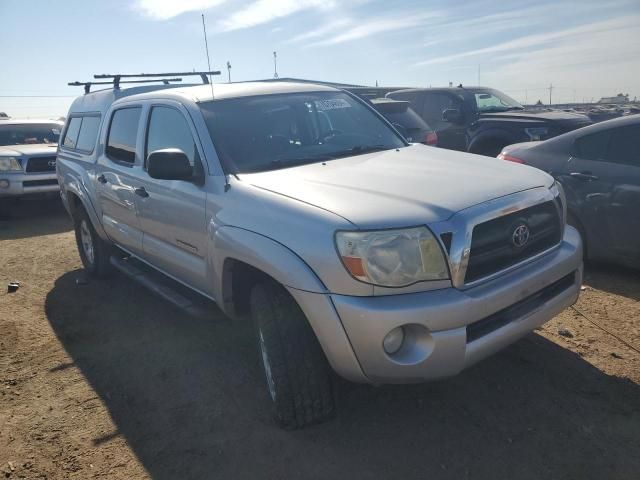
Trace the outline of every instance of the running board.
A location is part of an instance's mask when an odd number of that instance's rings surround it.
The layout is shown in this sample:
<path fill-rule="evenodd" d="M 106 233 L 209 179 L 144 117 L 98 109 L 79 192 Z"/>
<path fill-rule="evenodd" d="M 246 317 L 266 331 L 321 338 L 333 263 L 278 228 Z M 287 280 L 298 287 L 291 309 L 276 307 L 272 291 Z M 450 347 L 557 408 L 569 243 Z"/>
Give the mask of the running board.
<path fill-rule="evenodd" d="M 190 315 L 197 318 L 208 318 L 212 317 L 212 313 L 217 310 L 215 303 L 194 292 L 188 291 L 187 287 L 182 285 L 159 272 L 158 272 L 132 257 L 119 257 L 114 255 L 110 257 L 110 262 L 116 269 L 153 293 Z M 206 308 L 206 303 L 210 303 L 210 308 Z M 184 290 L 184 294 L 180 292 Z"/>

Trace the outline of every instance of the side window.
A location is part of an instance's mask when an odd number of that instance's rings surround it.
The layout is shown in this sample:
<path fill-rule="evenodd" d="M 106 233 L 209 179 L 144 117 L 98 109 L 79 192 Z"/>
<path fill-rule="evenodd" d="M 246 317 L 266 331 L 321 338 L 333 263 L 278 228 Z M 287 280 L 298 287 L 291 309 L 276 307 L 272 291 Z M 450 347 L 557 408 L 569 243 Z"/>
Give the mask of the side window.
<path fill-rule="evenodd" d="M 77 149 L 87 153 L 93 153 L 97 139 L 99 126 L 100 126 L 100 116 L 82 116 L 82 122 L 76 145 Z"/>
<path fill-rule="evenodd" d="M 197 156 L 197 151 L 193 137 L 190 128 L 181 112 L 171 107 L 153 107 L 150 114 L 147 136 L 146 151 L 145 158 L 152 152 L 158 150 L 168 148 L 176 148 L 182 150 L 187 156 L 191 165 L 195 167 L 195 160 Z"/>
<path fill-rule="evenodd" d="M 63 142 L 63 146 L 67 148 L 74 149 L 76 148 L 77 141 L 81 123 L 83 119 L 80 117 L 73 117 L 69 120 L 69 124 L 67 128 Z"/>
<path fill-rule="evenodd" d="M 427 93 L 424 98 L 423 117 L 432 128 L 438 130 L 450 124 L 443 120 L 443 111 L 447 109 L 460 109 L 460 104 L 453 97 L 445 93 Z"/>
<path fill-rule="evenodd" d="M 605 159 L 607 152 L 611 136 L 611 130 L 606 130 L 578 138 L 575 142 L 575 147 L 576 155 L 581 158 L 587 160 L 601 161 Z"/>
<path fill-rule="evenodd" d="M 611 133 L 611 139 L 605 160 L 615 163 L 631 165 L 640 167 L 640 125 L 633 125 L 614 129 Z"/>
<path fill-rule="evenodd" d="M 113 160 L 131 163 L 135 162 L 136 141 L 138 132 L 139 122 L 141 111 L 141 107 L 130 107 L 117 110 L 113 113 L 112 117 L 107 141 L 106 150 L 107 156 Z"/>

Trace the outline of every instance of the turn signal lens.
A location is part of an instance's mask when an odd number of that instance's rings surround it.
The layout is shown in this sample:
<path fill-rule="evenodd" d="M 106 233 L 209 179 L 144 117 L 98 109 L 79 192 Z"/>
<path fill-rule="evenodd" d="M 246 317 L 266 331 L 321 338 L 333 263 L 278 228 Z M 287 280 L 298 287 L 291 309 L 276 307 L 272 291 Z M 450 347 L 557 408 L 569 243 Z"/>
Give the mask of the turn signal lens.
<path fill-rule="evenodd" d="M 499 159 L 508 161 L 521 164 L 525 164 L 525 161 L 521 159 L 508 154 L 502 153 L 500 153 L 497 158 Z"/>

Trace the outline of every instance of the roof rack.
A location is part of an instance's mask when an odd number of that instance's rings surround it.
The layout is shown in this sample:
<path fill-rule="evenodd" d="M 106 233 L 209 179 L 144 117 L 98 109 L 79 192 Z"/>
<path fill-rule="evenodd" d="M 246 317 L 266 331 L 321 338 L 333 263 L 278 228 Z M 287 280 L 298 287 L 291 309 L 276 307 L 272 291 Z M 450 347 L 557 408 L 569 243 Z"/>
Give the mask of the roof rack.
<path fill-rule="evenodd" d="M 170 82 L 177 82 L 182 81 L 182 78 L 163 78 L 161 79 L 139 80 L 122 81 L 118 83 L 123 84 L 137 84 L 142 83 L 161 82 L 167 86 Z M 92 85 L 110 85 L 115 83 L 110 81 L 98 82 L 82 82 L 76 81 L 68 83 L 69 86 L 84 86 L 85 93 L 89 93 Z"/>
<path fill-rule="evenodd" d="M 71 86 L 84 86 L 85 93 L 89 93 L 92 85 L 113 85 L 114 89 L 120 89 L 120 84 L 129 83 L 141 83 L 162 82 L 165 84 L 175 81 L 181 81 L 183 78 L 162 78 L 166 77 L 200 76 L 204 84 L 210 84 L 208 76 L 215 75 L 219 75 L 220 71 L 195 71 L 193 72 L 181 72 L 159 73 L 123 74 L 98 74 L 94 75 L 94 79 L 111 79 L 110 81 L 98 82 L 72 82 L 67 84 Z M 132 80 L 122 81 L 123 78 L 143 78 L 146 80 Z"/>

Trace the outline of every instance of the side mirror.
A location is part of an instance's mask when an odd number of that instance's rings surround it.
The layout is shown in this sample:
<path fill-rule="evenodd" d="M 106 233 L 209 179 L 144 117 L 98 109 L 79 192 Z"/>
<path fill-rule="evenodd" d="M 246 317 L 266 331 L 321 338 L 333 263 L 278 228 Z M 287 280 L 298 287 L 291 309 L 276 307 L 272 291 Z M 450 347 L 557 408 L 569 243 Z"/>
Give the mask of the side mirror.
<path fill-rule="evenodd" d="M 171 180 L 177 180 L 192 181 L 194 178 L 194 169 L 191 165 L 186 154 L 179 149 L 171 148 L 152 151 L 147 158 L 147 169 L 149 176 L 156 179 Z"/>
<path fill-rule="evenodd" d="M 442 116 L 442 120 L 447 122 L 454 123 L 460 123 L 463 119 L 461 111 L 458 109 L 447 109 L 443 111 Z"/>
<path fill-rule="evenodd" d="M 392 123 L 393 127 L 406 139 L 409 141 L 411 140 L 409 139 L 408 138 L 408 132 L 406 128 L 402 125 L 398 123 Z"/>

